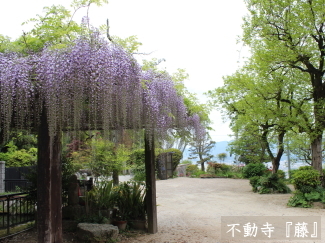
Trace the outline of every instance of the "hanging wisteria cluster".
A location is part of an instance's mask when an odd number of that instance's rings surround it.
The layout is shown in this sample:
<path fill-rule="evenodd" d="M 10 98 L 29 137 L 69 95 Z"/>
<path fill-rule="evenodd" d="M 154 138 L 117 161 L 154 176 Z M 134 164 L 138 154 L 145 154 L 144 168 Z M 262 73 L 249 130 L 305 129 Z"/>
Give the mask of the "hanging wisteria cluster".
<path fill-rule="evenodd" d="M 198 116 L 188 117 L 186 108 L 181 97 L 178 96 L 171 79 L 168 75 L 150 71 L 143 72 L 133 57 L 117 45 L 107 42 L 95 34 L 90 38 L 82 37 L 78 39 L 68 48 L 62 49 L 45 48 L 41 53 L 27 56 L 21 56 L 15 53 L 0 54 L 0 127 L 4 134 L 13 127 L 19 127 L 27 129 L 37 126 L 42 111 L 46 109 L 50 136 L 63 129 L 68 130 L 102 129 L 106 130 L 117 129 L 146 129 L 147 133 L 161 136 L 171 127 L 184 128 L 189 126 L 194 127 L 198 132 L 201 128 Z"/>

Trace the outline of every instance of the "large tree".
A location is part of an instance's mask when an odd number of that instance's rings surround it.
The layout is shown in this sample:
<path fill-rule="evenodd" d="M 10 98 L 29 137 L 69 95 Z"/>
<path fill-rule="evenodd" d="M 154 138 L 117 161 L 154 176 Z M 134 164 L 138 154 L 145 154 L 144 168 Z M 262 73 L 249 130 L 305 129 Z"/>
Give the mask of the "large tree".
<path fill-rule="evenodd" d="M 285 82 L 276 74 L 282 71 L 268 73 L 257 68 L 254 58 L 251 58 L 245 67 L 230 76 L 224 77 L 224 86 L 209 92 L 210 97 L 224 108 L 227 116 L 232 120 L 230 125 L 236 136 L 237 141 L 231 142 L 232 152 L 237 154 L 243 162 L 263 162 L 267 159 L 272 160 L 273 172 L 276 173 L 279 167 L 281 158 L 284 151 L 284 137 L 287 131 L 291 130 L 293 125 L 297 124 L 297 110 L 292 107 L 291 102 L 300 95 L 293 95 L 293 86 L 287 87 Z M 300 124 L 303 123 L 300 119 Z"/>
<path fill-rule="evenodd" d="M 312 166 L 316 169 L 322 171 L 322 138 L 325 125 L 325 91 L 324 74 L 325 69 L 324 65 L 325 57 L 324 45 L 325 38 L 324 31 L 325 17 L 324 2 L 320 0 L 297 1 L 293 0 L 288 1 L 276 0 L 246 0 L 247 6 L 251 14 L 245 19 L 244 30 L 244 42 L 252 48 L 254 56 L 259 59 L 260 65 L 269 70 L 270 72 L 279 68 L 290 70 L 295 70 L 301 74 L 301 86 L 307 86 L 311 87 L 311 91 L 305 99 L 311 98 L 313 107 L 312 112 L 312 117 L 313 123 L 311 128 L 308 132 L 311 141 L 312 155 Z"/>
<path fill-rule="evenodd" d="M 214 147 L 216 142 L 211 140 L 210 136 L 209 135 L 206 131 L 203 131 L 195 134 L 197 135 L 194 137 L 194 141 L 190 142 L 190 146 L 191 146 L 189 150 L 190 152 L 190 159 L 200 159 L 196 162 L 201 165 L 201 170 L 205 172 L 205 163 L 212 159 L 214 155 L 210 154 L 210 152 L 213 147 Z"/>

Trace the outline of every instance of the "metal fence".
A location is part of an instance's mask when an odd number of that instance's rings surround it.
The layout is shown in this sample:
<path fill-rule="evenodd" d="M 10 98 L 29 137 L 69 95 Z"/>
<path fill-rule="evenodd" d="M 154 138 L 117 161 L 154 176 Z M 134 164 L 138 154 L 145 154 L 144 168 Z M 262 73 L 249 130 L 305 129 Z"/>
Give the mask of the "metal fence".
<path fill-rule="evenodd" d="M 16 193 L 14 194 L 9 194 L 0 196 L 0 229 L 7 229 L 7 235 L 10 234 L 10 228 L 17 225 L 29 222 L 35 220 L 35 201 L 29 199 L 28 194 L 24 193 Z"/>
<path fill-rule="evenodd" d="M 5 185 L 5 191 L 7 192 L 11 192 L 24 191 L 30 186 L 31 182 L 28 181 L 26 177 L 31 172 L 36 169 L 36 166 L 28 166 L 26 167 L 10 167 L 5 169 L 5 181 L 4 179 Z"/>

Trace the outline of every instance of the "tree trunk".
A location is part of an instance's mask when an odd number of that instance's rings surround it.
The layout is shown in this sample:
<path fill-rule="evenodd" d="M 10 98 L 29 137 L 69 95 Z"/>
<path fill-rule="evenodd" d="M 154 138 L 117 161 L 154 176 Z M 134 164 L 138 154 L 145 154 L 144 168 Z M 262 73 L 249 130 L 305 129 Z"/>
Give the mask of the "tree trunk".
<path fill-rule="evenodd" d="M 277 173 L 277 172 L 279 168 L 281 158 L 284 152 L 284 139 L 285 131 L 281 131 L 278 136 L 278 151 L 276 157 L 272 157 L 272 173 Z"/>
<path fill-rule="evenodd" d="M 275 172 L 276 174 L 279 168 L 280 163 L 280 159 L 277 158 L 277 157 L 274 157 L 273 161 L 272 159 L 272 171 L 273 175 Z"/>
<path fill-rule="evenodd" d="M 204 171 L 205 171 L 205 162 L 201 162 L 201 170 Z"/>
<path fill-rule="evenodd" d="M 279 168 L 281 158 L 284 152 L 284 138 L 286 131 L 284 130 L 279 130 L 277 139 L 278 141 L 277 152 L 276 156 L 274 156 L 269 143 L 267 136 L 269 132 L 269 130 L 268 129 L 274 125 L 269 125 L 267 124 L 263 126 L 263 133 L 261 137 L 262 139 L 263 148 L 265 148 L 266 149 L 268 154 L 271 159 L 272 163 L 272 174 L 277 173 L 277 172 Z"/>
<path fill-rule="evenodd" d="M 113 169 L 112 180 L 113 178 L 113 185 L 118 185 L 119 183 L 119 171 L 115 169 Z"/>
<path fill-rule="evenodd" d="M 148 232 L 151 233 L 157 233 L 158 229 L 157 224 L 157 215 L 156 192 L 156 186 L 155 169 L 155 165 L 154 142 L 152 137 L 150 142 L 146 134 L 145 137 L 145 160 L 146 182 L 146 202 L 148 221 Z"/>
<path fill-rule="evenodd" d="M 0 129 L 0 148 L 1 148 L 3 144 L 4 146 L 4 139 L 5 141 L 4 134 L 4 129 Z"/>
<path fill-rule="evenodd" d="M 312 159 L 312 167 L 317 170 L 322 174 L 320 175 L 324 174 L 322 172 L 322 135 L 318 135 L 317 137 L 313 139 L 311 143 Z"/>
<path fill-rule="evenodd" d="M 37 220 L 38 242 L 41 243 L 59 243 L 63 242 L 62 235 L 62 193 L 61 195 L 62 187 L 61 160 L 60 158 L 61 154 L 61 132 L 57 132 L 55 136 L 50 139 L 47 117 L 45 107 L 43 107 L 43 111 L 41 117 L 38 138 L 38 156 L 37 179 Z"/>
<path fill-rule="evenodd" d="M 314 131 L 309 135 L 313 136 L 311 138 L 312 163 L 312 167 L 317 170 L 322 174 L 322 137 L 325 125 L 324 121 L 325 117 L 324 103 L 325 99 L 325 87 L 323 83 L 323 71 L 314 71 L 310 73 L 313 87 L 314 117 L 315 121 L 314 122 Z"/>
<path fill-rule="evenodd" d="M 204 171 L 205 171 L 205 163 L 207 160 L 203 158 L 201 151 L 200 150 L 199 157 L 201 166 L 201 170 Z"/>

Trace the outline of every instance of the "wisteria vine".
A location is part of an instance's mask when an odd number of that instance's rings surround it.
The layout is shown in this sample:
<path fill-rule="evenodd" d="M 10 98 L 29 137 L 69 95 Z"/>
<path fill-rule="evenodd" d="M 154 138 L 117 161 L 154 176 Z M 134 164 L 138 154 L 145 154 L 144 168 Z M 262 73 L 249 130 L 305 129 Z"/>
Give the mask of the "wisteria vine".
<path fill-rule="evenodd" d="M 63 129 L 67 130 L 102 129 L 107 130 L 128 128 L 129 129 L 140 129 L 145 128 L 149 135 L 163 136 L 169 128 L 186 128 L 191 127 L 198 131 L 203 130 L 198 115 L 189 117 L 182 98 L 177 94 L 172 80 L 168 75 L 150 71 L 144 72 L 134 58 L 120 47 L 106 41 L 95 33 L 91 38 L 81 37 L 68 47 L 64 49 L 45 48 L 42 52 L 27 56 L 22 56 L 16 53 L 0 53 L 0 127 L 5 137 L 11 128 L 15 127 L 30 129 L 38 124 L 42 110 L 46 109 L 50 135 L 52 136 L 58 131 Z"/>

